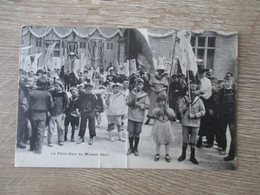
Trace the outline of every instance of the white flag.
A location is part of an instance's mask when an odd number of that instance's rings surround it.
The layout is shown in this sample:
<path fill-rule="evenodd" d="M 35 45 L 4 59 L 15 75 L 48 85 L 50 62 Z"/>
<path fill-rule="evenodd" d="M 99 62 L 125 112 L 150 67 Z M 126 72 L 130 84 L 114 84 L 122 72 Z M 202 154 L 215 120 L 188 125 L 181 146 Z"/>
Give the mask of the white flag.
<path fill-rule="evenodd" d="M 43 54 L 41 53 L 37 54 L 34 54 L 34 61 L 32 63 L 32 70 L 35 74 L 37 72 L 38 68 L 38 58 Z"/>
<path fill-rule="evenodd" d="M 51 56 L 51 55 L 53 52 L 54 48 L 56 44 L 56 42 L 54 43 L 51 45 L 50 44 L 45 55 L 45 67 L 50 68 L 48 69 L 52 70 L 54 69 L 53 64 L 53 60 Z"/>
<path fill-rule="evenodd" d="M 193 71 L 194 75 L 196 75 L 198 70 L 195 56 L 194 55 L 190 42 L 191 36 L 191 32 L 189 31 L 179 31 L 178 33 L 177 31 L 176 44 L 176 49 L 175 47 L 176 56 L 179 60 L 180 62 L 180 66 L 184 75 L 186 75 L 186 71 L 189 70 Z"/>
<path fill-rule="evenodd" d="M 123 63 L 125 67 L 125 74 L 128 78 L 129 76 L 129 60 L 126 61 L 128 62 Z"/>
<path fill-rule="evenodd" d="M 150 45 L 148 34 L 148 30 L 146 29 L 137 29 L 144 37 L 148 45 L 149 47 Z"/>
<path fill-rule="evenodd" d="M 160 57 L 159 58 L 159 67 L 165 66 L 164 65 L 164 59 Z"/>
<path fill-rule="evenodd" d="M 129 70 L 130 76 L 132 73 L 136 73 L 137 72 L 136 65 L 136 60 L 135 59 L 131 59 L 130 62 L 129 66 Z"/>
<path fill-rule="evenodd" d="M 153 59 L 154 68 L 157 69 L 158 65 L 158 60 L 154 58 Z"/>
<path fill-rule="evenodd" d="M 83 53 L 81 53 L 80 58 L 80 69 L 83 73 L 84 69 L 84 68 L 87 64 L 87 59 L 85 54 Z"/>
<path fill-rule="evenodd" d="M 31 61 L 31 57 L 29 54 L 27 57 L 26 55 L 25 61 L 25 65 L 24 70 L 28 72 L 31 71 L 32 71 L 32 70 L 31 66 L 32 68 L 31 64 L 32 66 Z"/>

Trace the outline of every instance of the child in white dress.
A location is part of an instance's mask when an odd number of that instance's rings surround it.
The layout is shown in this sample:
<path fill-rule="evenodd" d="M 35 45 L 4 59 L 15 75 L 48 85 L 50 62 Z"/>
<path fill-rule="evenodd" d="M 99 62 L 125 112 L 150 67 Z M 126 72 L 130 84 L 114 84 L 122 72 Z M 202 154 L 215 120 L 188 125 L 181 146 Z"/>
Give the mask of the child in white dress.
<path fill-rule="evenodd" d="M 121 127 L 122 123 L 122 115 L 125 115 L 126 105 L 126 100 L 124 95 L 120 90 L 121 87 L 119 83 L 117 83 L 112 85 L 112 93 L 109 93 L 107 99 L 106 103 L 107 105 L 107 111 L 106 111 L 108 122 L 108 128 L 107 130 L 109 135 L 109 139 L 110 141 L 114 141 L 111 132 L 114 128 L 114 125 L 116 125 L 118 129 L 118 131 L 119 141 L 123 141 L 124 142 L 125 140 L 122 135 L 122 131 Z"/>
<path fill-rule="evenodd" d="M 153 111 L 153 118 L 155 118 L 155 122 L 152 130 L 153 136 L 153 140 L 155 141 L 156 145 L 156 154 L 154 160 L 157 161 L 160 159 L 160 149 L 161 145 L 165 145 L 165 158 L 166 162 L 170 162 L 171 160 L 170 156 L 169 155 L 169 150 L 170 144 L 174 143 L 174 138 L 172 126 L 172 121 L 175 121 L 176 116 L 173 110 L 174 109 L 169 108 L 167 104 L 167 96 L 163 95 L 161 95 L 156 99 L 157 105 L 157 106 Z"/>

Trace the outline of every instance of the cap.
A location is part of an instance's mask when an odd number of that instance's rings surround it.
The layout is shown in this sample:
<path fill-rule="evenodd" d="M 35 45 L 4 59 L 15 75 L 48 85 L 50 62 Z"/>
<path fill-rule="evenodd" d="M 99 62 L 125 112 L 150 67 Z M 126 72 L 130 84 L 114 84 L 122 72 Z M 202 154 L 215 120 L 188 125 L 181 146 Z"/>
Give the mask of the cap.
<path fill-rule="evenodd" d="M 60 81 L 56 80 L 54 84 L 58 84 L 60 87 L 64 88 L 64 84 Z"/>
<path fill-rule="evenodd" d="M 43 69 L 38 69 L 36 73 L 37 76 L 39 76 L 39 73 L 44 74 L 46 74 L 46 71 Z"/>
<path fill-rule="evenodd" d="M 156 102 L 158 102 L 162 100 L 168 101 L 167 100 L 167 96 L 165 95 L 161 95 L 156 98 Z"/>
<path fill-rule="evenodd" d="M 204 65 L 197 65 L 198 67 L 198 71 L 199 73 L 203 73 L 209 71 L 209 69 L 205 69 Z"/>
<path fill-rule="evenodd" d="M 134 80 L 136 81 L 134 82 L 139 83 L 144 83 L 144 80 L 142 78 L 138 78 Z"/>
<path fill-rule="evenodd" d="M 113 85 L 112 83 L 112 88 L 117 87 L 115 86 L 119 87 L 122 87 L 122 84 L 120 83 L 114 83 Z"/>
<path fill-rule="evenodd" d="M 91 88 L 89 87 L 93 88 L 93 85 L 90 83 L 86 83 L 84 87 L 87 88 Z"/>
<path fill-rule="evenodd" d="M 158 70 L 156 71 L 161 70 L 165 71 L 166 70 L 164 66 L 159 66 L 155 69 Z"/>
<path fill-rule="evenodd" d="M 190 87 L 196 87 L 197 89 L 198 85 L 194 82 L 190 82 Z"/>
<path fill-rule="evenodd" d="M 37 81 L 37 86 L 41 87 L 47 85 L 47 80 L 43 78 L 38 78 Z"/>
<path fill-rule="evenodd" d="M 78 88 L 74 87 L 71 87 L 69 91 L 72 92 L 73 91 L 77 91 L 78 93 Z"/>

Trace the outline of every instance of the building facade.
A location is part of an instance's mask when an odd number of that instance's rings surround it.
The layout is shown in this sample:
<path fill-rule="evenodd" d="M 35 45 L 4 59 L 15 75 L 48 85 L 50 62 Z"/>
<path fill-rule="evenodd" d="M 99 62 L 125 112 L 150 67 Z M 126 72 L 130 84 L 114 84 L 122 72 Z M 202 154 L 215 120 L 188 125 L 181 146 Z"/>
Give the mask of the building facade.
<path fill-rule="evenodd" d="M 226 72 L 230 72 L 234 74 L 236 78 L 237 72 L 237 33 L 230 33 L 207 31 L 192 31 L 191 40 L 191 45 L 196 58 L 203 60 L 201 63 L 207 68 L 213 69 L 213 74 L 219 79 L 223 79 Z M 174 46 L 175 34 L 176 31 L 162 30 L 149 30 L 149 39 L 151 48 L 153 52 L 154 58 L 159 57 L 168 59 L 172 59 L 172 56 L 175 55 L 173 51 Z M 174 73 L 177 73 L 179 68 L 173 65 Z"/>
<path fill-rule="evenodd" d="M 35 26 L 31 27 L 26 27 L 22 28 L 21 45 L 20 68 L 27 70 L 36 72 L 39 68 L 52 69 L 64 67 L 64 71 L 75 69 L 81 71 L 93 69 L 96 71 L 103 72 L 111 65 L 122 64 L 128 60 L 135 59 L 137 68 L 141 67 L 139 58 L 146 63 L 146 69 L 154 69 L 156 65 L 164 62 L 170 64 L 171 73 L 178 73 L 180 68 L 175 62 L 174 57 L 176 60 L 175 44 L 178 31 L 158 29 L 159 30 L 148 30 L 146 35 L 142 36 L 137 29 L 109 28 L 75 27 L 50 27 Z M 211 68 L 215 76 L 219 79 L 223 79 L 226 72 L 231 72 L 236 76 L 237 54 L 237 33 L 228 33 L 208 31 L 192 31 L 190 42 L 194 53 L 197 58 L 202 60 L 202 64 L 207 68 Z"/>
<path fill-rule="evenodd" d="M 76 70 L 84 71 L 84 69 L 90 69 L 91 67 L 95 69 L 100 69 L 100 71 L 106 70 L 109 65 L 111 64 L 124 62 L 125 54 L 125 44 L 123 34 L 120 29 L 104 28 L 86 28 L 82 27 L 78 28 L 72 27 L 46 27 L 37 26 L 33 27 L 26 27 L 22 28 L 21 47 L 21 54 L 27 57 L 29 59 L 20 59 L 20 67 L 27 70 L 34 70 L 41 68 L 49 69 L 60 68 L 64 65 L 64 70 L 71 70 L 72 66 L 72 61 L 75 61 Z M 37 60 L 36 67 L 27 67 L 32 65 L 34 60 Z M 37 54 L 41 55 L 36 59 Z"/>

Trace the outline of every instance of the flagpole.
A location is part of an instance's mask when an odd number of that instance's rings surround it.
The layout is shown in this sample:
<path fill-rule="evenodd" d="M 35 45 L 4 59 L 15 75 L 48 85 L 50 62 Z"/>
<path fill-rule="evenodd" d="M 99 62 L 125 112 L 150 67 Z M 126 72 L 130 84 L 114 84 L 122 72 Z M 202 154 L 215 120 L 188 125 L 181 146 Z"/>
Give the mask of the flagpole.
<path fill-rule="evenodd" d="M 190 81 L 189 70 L 187 70 L 188 82 L 188 95 L 190 102 L 191 100 L 190 87 Z M 191 102 L 189 105 L 189 116 L 191 113 Z"/>
<path fill-rule="evenodd" d="M 170 71 L 170 75 L 171 77 L 173 62 L 174 64 L 174 58 L 176 45 L 177 32 L 179 31 L 176 30 L 174 42 L 173 53 L 172 59 L 172 63 Z"/>
<path fill-rule="evenodd" d="M 176 30 L 174 42 L 173 52 L 172 57 L 172 64 L 170 70 L 170 75 L 169 75 L 171 78 L 172 69 L 174 61 L 174 57 L 176 45 L 177 32 L 179 31 Z M 170 82 L 168 85 L 167 94 L 167 98 L 169 96 L 169 92 Z"/>

